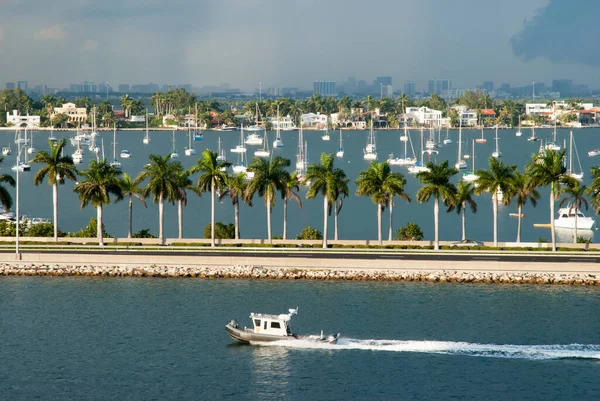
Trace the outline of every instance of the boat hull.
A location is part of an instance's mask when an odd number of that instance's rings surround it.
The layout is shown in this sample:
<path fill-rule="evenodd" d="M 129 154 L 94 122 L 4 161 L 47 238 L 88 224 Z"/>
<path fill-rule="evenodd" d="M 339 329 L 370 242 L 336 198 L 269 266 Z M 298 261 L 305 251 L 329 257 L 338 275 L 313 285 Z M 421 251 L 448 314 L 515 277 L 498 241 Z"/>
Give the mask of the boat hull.
<path fill-rule="evenodd" d="M 560 218 L 554 220 L 555 228 L 575 229 L 575 218 Z M 593 218 L 587 217 L 581 217 L 577 219 L 577 230 L 589 230 L 593 227 L 595 222 Z"/>
<path fill-rule="evenodd" d="M 286 340 L 312 340 L 324 343 L 336 344 L 339 338 L 339 333 L 325 337 L 326 336 L 301 336 L 293 334 L 284 336 L 259 333 L 255 333 L 252 329 L 241 328 L 236 324 L 228 323 L 225 327 L 226 331 L 232 339 L 240 342 L 249 344 L 258 343 L 265 343 Z"/>

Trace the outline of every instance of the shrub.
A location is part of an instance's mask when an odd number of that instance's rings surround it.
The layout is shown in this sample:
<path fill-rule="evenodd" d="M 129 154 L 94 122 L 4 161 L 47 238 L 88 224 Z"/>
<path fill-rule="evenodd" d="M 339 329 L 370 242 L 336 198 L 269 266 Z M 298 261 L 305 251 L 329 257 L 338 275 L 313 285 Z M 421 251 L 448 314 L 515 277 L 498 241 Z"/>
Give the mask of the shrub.
<path fill-rule="evenodd" d="M 139 231 L 133 234 L 132 233 L 132 238 L 157 238 L 156 236 L 151 233 L 149 229 L 143 229 Z"/>
<path fill-rule="evenodd" d="M 235 239 L 235 224 L 230 224 L 226 225 L 220 222 L 215 222 L 215 239 Z M 209 224 L 204 227 L 204 239 L 211 239 L 211 224 Z"/>
<path fill-rule="evenodd" d="M 577 243 L 592 243 L 592 239 L 590 238 L 586 238 L 582 236 L 578 236 L 577 239 Z"/>
<path fill-rule="evenodd" d="M 67 233 L 66 237 L 85 238 L 95 238 L 97 235 L 97 219 L 92 217 L 86 227 L 78 232 L 72 233 L 71 232 Z M 112 236 L 106 233 L 104 224 L 102 224 L 102 233 L 105 238 L 112 238 Z"/>
<path fill-rule="evenodd" d="M 538 237 L 537 240 L 538 243 L 548 243 L 551 242 L 547 239 L 543 237 Z"/>
<path fill-rule="evenodd" d="M 396 239 L 403 241 L 418 241 L 423 239 L 423 231 L 420 226 L 413 222 L 409 222 L 407 225 L 402 227 L 396 231 Z"/>
<path fill-rule="evenodd" d="M 16 235 L 16 223 L 13 221 L 4 220 L 0 221 L 0 236 L 9 237 L 15 237 Z M 26 228 L 26 224 L 24 223 L 20 223 L 19 226 L 19 232 L 20 236 L 23 236 Z"/>
<path fill-rule="evenodd" d="M 34 237 L 54 237 L 54 225 L 50 222 L 45 222 L 47 223 L 34 224 L 30 226 L 26 234 L 27 236 Z M 57 233 L 59 237 L 64 237 L 65 233 L 59 230 L 58 229 Z"/>
<path fill-rule="evenodd" d="M 320 231 L 309 226 L 305 228 L 304 228 L 296 238 L 296 239 L 301 240 L 321 240 L 323 239 L 322 234 Z"/>

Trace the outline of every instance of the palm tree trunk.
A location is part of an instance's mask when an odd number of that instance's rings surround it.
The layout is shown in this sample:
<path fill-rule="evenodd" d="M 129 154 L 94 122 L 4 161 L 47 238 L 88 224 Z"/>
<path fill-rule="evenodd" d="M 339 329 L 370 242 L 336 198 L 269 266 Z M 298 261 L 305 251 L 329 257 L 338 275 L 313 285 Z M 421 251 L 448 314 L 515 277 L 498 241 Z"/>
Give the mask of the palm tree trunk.
<path fill-rule="evenodd" d="M 99 246 L 104 246 L 103 238 L 102 225 L 102 205 L 98 205 L 100 206 L 97 206 L 97 237 L 99 242 Z"/>
<path fill-rule="evenodd" d="M 575 225 L 574 234 L 573 243 L 576 244 L 577 242 L 577 236 L 578 232 L 577 231 L 578 217 L 578 213 L 579 209 L 576 209 L 575 212 Z"/>
<path fill-rule="evenodd" d="M 439 199 L 436 197 L 434 200 L 434 250 L 439 250 L 439 234 L 438 230 L 439 224 Z"/>
<path fill-rule="evenodd" d="M 178 225 L 179 231 L 178 229 L 179 235 L 179 239 L 182 239 L 183 237 L 183 223 L 182 225 L 183 217 L 183 209 L 182 200 L 179 200 L 178 203 Z"/>
<path fill-rule="evenodd" d="M 54 238 L 56 242 L 58 239 L 58 187 L 56 181 L 53 185 L 53 208 L 54 230 Z"/>
<path fill-rule="evenodd" d="M 389 226 L 388 241 L 392 241 L 393 229 L 393 199 L 391 199 L 389 203 Z"/>
<path fill-rule="evenodd" d="M 267 211 L 267 215 L 268 235 L 268 241 L 270 245 L 272 243 L 271 226 L 271 209 L 270 194 L 267 194 L 266 197 L 267 202 L 266 203 Z"/>
<path fill-rule="evenodd" d="M 283 232 L 282 239 L 285 240 L 287 239 L 287 195 L 283 200 Z"/>
<path fill-rule="evenodd" d="M 382 246 L 382 206 L 379 204 L 377 204 L 377 209 L 378 229 L 378 245 Z"/>
<path fill-rule="evenodd" d="M 337 199 L 334 203 L 334 240 L 336 240 L 337 241 L 339 239 L 338 234 L 338 206 Z"/>
<path fill-rule="evenodd" d="M 554 220 L 554 182 L 551 183 L 550 202 L 550 215 L 551 229 L 552 251 L 556 251 L 555 227 Z"/>
<path fill-rule="evenodd" d="M 164 208 L 163 195 L 162 191 L 159 195 L 159 244 L 163 245 L 165 244 L 164 237 Z"/>
<path fill-rule="evenodd" d="M 236 240 L 239 239 L 239 203 L 235 203 L 234 208 L 234 214 L 235 214 L 234 218 L 235 224 L 235 238 Z"/>
<path fill-rule="evenodd" d="M 132 199 L 132 195 L 129 195 L 129 202 L 128 206 L 129 212 L 129 223 L 128 234 L 128 238 L 132 238 L 132 207 L 133 203 Z"/>
<path fill-rule="evenodd" d="M 498 223 L 497 219 L 498 213 L 498 194 L 497 189 L 493 197 L 493 216 L 494 222 L 493 220 L 494 230 L 494 247 L 498 246 L 497 236 L 498 228 Z"/>
<path fill-rule="evenodd" d="M 215 247 L 215 218 L 214 207 L 215 191 L 214 180 L 211 180 L 211 247 Z"/>
<path fill-rule="evenodd" d="M 518 220 L 517 239 L 517 243 L 520 243 L 521 241 L 521 222 L 522 216 L 521 218 L 522 212 L 522 207 L 520 204 L 518 207 Z"/>
<path fill-rule="evenodd" d="M 327 248 L 328 247 L 327 243 L 328 231 L 327 233 L 328 225 L 328 198 L 325 194 L 324 197 L 324 202 L 323 206 L 324 210 L 323 229 L 323 248 Z"/>
<path fill-rule="evenodd" d="M 466 240 L 466 202 L 462 202 L 461 221 L 462 219 L 462 239 L 463 241 Z"/>

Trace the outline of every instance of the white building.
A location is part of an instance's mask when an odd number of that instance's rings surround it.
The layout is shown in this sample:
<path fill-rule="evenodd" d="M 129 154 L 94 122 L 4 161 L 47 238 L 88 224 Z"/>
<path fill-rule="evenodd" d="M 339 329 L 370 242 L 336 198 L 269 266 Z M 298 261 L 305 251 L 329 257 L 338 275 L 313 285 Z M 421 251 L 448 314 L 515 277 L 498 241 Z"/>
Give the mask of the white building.
<path fill-rule="evenodd" d="M 431 109 L 423 106 L 424 107 L 407 107 L 406 110 L 407 117 L 415 120 L 418 124 L 431 127 L 441 127 L 442 123 L 442 118 L 443 112 L 441 111 Z"/>
<path fill-rule="evenodd" d="M 308 113 L 300 115 L 302 126 L 307 127 L 311 127 L 324 128 L 327 124 L 328 116 L 324 114 L 316 113 L 318 114 L 312 113 Z"/>
<path fill-rule="evenodd" d="M 544 103 L 527 103 L 526 105 L 525 112 L 526 110 L 526 115 L 538 115 L 543 114 L 552 113 L 553 111 L 552 107 Z"/>
<path fill-rule="evenodd" d="M 51 115 L 52 120 L 56 115 L 61 114 L 66 114 L 69 118 L 69 122 L 82 123 L 86 121 L 88 116 L 86 107 L 79 108 L 73 103 L 66 103 L 61 105 L 63 106 L 54 108 Z"/>
<path fill-rule="evenodd" d="M 458 105 L 451 108 L 457 111 L 459 119 L 459 124 L 465 127 L 469 127 L 476 126 L 478 120 L 477 111 L 470 109 L 466 106 Z"/>
<path fill-rule="evenodd" d="M 7 111 L 7 123 L 17 127 L 25 128 L 34 128 L 40 126 L 40 116 L 31 116 L 27 115 L 25 116 L 19 115 L 18 110 L 13 110 L 12 115 Z"/>
<path fill-rule="evenodd" d="M 275 130 L 279 129 L 282 130 L 292 130 L 296 128 L 293 120 L 291 116 L 287 115 L 289 116 L 280 117 L 279 119 L 276 117 L 269 117 L 268 120 L 272 125 L 272 129 Z"/>

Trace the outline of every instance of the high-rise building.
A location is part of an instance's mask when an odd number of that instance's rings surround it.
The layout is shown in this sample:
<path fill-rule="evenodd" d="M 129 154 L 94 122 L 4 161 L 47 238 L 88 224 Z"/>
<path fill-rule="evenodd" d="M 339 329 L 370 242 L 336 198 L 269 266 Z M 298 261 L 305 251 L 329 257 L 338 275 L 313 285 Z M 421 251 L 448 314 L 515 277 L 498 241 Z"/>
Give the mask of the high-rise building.
<path fill-rule="evenodd" d="M 128 84 L 120 84 L 119 83 L 118 88 L 119 93 L 128 93 L 130 90 L 130 85 Z"/>
<path fill-rule="evenodd" d="M 403 94 L 410 98 L 414 97 L 416 93 L 416 82 L 412 81 L 406 81 L 404 84 Z"/>
<path fill-rule="evenodd" d="M 295 96 L 298 91 L 298 89 L 297 88 L 287 87 L 285 88 L 281 88 L 281 90 L 280 92 L 282 96 Z"/>
<path fill-rule="evenodd" d="M 390 76 L 379 76 L 381 77 L 377 77 L 374 84 L 375 84 L 375 87 L 386 86 L 390 86 L 393 84 L 392 81 L 392 77 Z"/>
<path fill-rule="evenodd" d="M 322 96 L 335 96 L 336 94 L 336 81 L 315 81 L 313 85 L 313 93 L 316 93 Z"/>
<path fill-rule="evenodd" d="M 103 82 L 98 85 L 98 92 L 102 94 L 107 94 L 110 92 L 112 92 L 112 87 L 107 83 L 109 82 Z"/>
<path fill-rule="evenodd" d="M 435 94 L 441 96 L 451 89 L 451 81 L 447 79 L 434 79 L 428 81 L 428 94 Z"/>
<path fill-rule="evenodd" d="M 483 90 L 484 90 L 489 93 L 490 92 L 494 90 L 494 82 L 492 81 L 484 81 L 482 86 Z"/>
<path fill-rule="evenodd" d="M 559 92 L 561 97 L 565 97 L 569 96 L 574 93 L 573 92 L 573 80 L 569 79 L 561 79 L 557 80 L 553 80 L 552 83 L 552 92 Z M 536 85 L 536 92 L 537 90 L 537 83 Z"/>
<path fill-rule="evenodd" d="M 28 87 L 28 82 L 26 81 L 18 81 L 17 87 L 23 91 L 27 91 Z"/>
<path fill-rule="evenodd" d="M 13 82 L 7 82 L 6 85 L 6 89 L 10 90 L 14 90 L 16 88 L 16 84 Z"/>
<path fill-rule="evenodd" d="M 79 93 L 83 92 L 82 85 L 78 83 L 74 83 L 76 84 L 70 84 L 69 89 L 70 92 L 73 93 Z"/>

